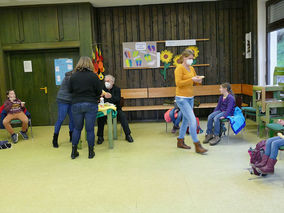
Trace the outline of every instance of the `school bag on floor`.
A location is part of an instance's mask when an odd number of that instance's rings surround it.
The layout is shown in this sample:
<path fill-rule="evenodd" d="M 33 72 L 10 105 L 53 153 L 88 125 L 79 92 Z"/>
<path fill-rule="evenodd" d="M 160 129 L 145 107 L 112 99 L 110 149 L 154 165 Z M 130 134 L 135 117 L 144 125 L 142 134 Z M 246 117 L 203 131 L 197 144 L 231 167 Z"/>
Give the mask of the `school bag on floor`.
<path fill-rule="evenodd" d="M 198 134 L 202 134 L 203 133 L 203 129 L 201 129 L 199 121 L 199 119 L 200 118 L 196 117 L 197 127 L 197 131 L 196 129 L 197 133 Z M 189 135 L 190 134 L 189 131 L 189 127 L 187 127 L 186 135 L 187 133 Z"/>
<path fill-rule="evenodd" d="M 255 150 L 254 148 L 253 150 L 251 146 L 248 151 L 248 152 L 250 156 L 250 165 L 255 164 L 261 162 L 263 156 L 265 152 L 266 140 L 263 140 L 256 144 Z M 255 175 L 259 176 L 261 175 L 255 168 L 251 167 L 250 172 L 251 174 L 255 174 Z M 267 175 L 266 174 L 262 174 L 262 177 L 263 176 Z"/>
<path fill-rule="evenodd" d="M 172 122 L 172 120 L 170 116 L 170 112 L 173 110 L 175 110 L 175 108 L 171 108 L 173 109 L 169 109 L 164 115 L 164 117 L 165 121 L 169 123 L 170 122 Z M 197 134 L 202 134 L 203 132 L 203 131 L 200 126 L 199 119 L 200 118 L 196 117 L 197 127 Z M 177 112 L 176 111 L 174 115 L 176 119 L 178 115 L 177 116 Z M 189 131 L 189 126 L 187 129 L 187 132 L 185 133 L 190 134 Z"/>
<path fill-rule="evenodd" d="M 11 144 L 7 141 L 0 141 L 0 149 L 6 149 L 11 148 Z"/>

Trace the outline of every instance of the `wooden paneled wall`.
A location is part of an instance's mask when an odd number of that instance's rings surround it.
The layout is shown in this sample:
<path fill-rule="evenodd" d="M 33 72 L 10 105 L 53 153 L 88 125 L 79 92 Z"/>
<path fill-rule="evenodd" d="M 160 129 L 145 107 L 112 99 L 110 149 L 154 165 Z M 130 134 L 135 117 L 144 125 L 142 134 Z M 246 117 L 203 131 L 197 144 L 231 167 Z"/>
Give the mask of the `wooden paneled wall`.
<path fill-rule="evenodd" d="M 174 67 L 167 70 L 167 79 L 165 82 L 160 73 L 160 69 L 128 70 L 123 70 L 122 51 L 122 43 L 136 41 L 152 41 L 208 38 L 211 40 L 203 42 L 196 42 L 200 52 L 196 63 L 203 64 L 210 64 L 210 67 L 202 67 L 196 68 L 197 74 L 206 76 L 204 84 L 208 85 L 217 84 L 224 82 L 229 82 L 235 84 L 245 83 L 246 84 L 253 84 L 257 83 L 256 46 L 252 46 L 253 50 L 252 59 L 245 59 L 245 32 L 252 32 L 253 45 L 256 45 L 256 0 L 239 0 L 237 1 L 225 1 L 190 3 L 138 6 L 126 7 L 100 8 L 95 9 L 96 19 L 98 22 L 98 40 L 99 46 L 102 50 L 106 72 L 112 74 L 116 77 L 116 83 L 122 88 L 134 88 L 157 87 L 175 86 L 174 79 Z M 139 100 L 132 101 L 126 104 L 133 105 L 161 104 L 163 100 Z M 184 48 L 180 47 L 170 47 L 166 48 L 164 44 L 158 44 L 158 51 L 166 49 L 170 50 L 176 54 L 180 54 Z M 134 117 L 138 119 L 156 116 L 153 112 L 144 112 L 146 114 L 138 113 Z M 204 97 L 201 101 L 206 101 L 211 102 L 218 98 Z"/>
<path fill-rule="evenodd" d="M 4 92 L 9 86 L 9 74 L 8 60 L 6 56 L 8 52 L 20 50 L 23 51 L 30 50 L 53 49 L 78 48 L 80 49 L 80 55 L 86 55 L 91 56 L 92 52 L 93 34 L 96 30 L 94 29 L 93 22 L 94 12 L 91 4 L 87 3 L 82 3 L 78 4 L 68 4 L 32 6 L 14 7 L 6 7 L 0 8 L 0 74 L 1 82 L 0 89 L 2 98 L 5 98 Z"/>
<path fill-rule="evenodd" d="M 127 7 L 105 8 L 101 8 L 95 9 L 98 21 L 98 43 L 102 50 L 105 61 L 106 72 L 113 74 L 117 77 L 117 84 L 124 88 L 174 86 L 174 68 L 169 69 L 167 75 L 167 82 L 163 81 L 158 69 L 140 70 L 123 70 L 122 57 L 122 43 L 133 41 L 150 41 L 203 38 L 209 38 L 211 41 L 199 42 L 197 44 L 199 51 L 198 63 L 209 63 L 210 67 L 204 67 L 196 68 L 197 73 L 206 76 L 204 84 L 218 84 L 222 82 L 241 83 L 255 83 L 251 77 L 254 69 L 244 57 L 245 46 L 244 42 L 245 32 L 256 30 L 255 25 L 251 16 L 252 1 L 241 1 L 210 2 L 157 5 Z M 177 54 L 181 53 L 184 48 L 170 47 L 166 48 L 163 44 L 158 44 L 158 50 L 168 49 Z"/>

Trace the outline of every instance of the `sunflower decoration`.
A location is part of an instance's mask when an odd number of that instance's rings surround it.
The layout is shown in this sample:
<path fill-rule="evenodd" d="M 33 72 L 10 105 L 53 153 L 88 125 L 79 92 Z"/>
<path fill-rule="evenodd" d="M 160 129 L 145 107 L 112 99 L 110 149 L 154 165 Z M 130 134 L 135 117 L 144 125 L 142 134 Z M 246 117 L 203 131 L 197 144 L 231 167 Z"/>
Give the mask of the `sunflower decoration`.
<path fill-rule="evenodd" d="M 173 60 L 173 65 L 176 66 L 181 63 L 178 62 L 180 61 L 179 60 L 181 56 L 181 53 L 180 55 L 176 55 Z"/>
<path fill-rule="evenodd" d="M 162 62 L 166 63 L 170 63 L 172 59 L 173 55 L 173 53 L 172 52 L 167 50 L 163 50 L 161 53 L 160 58 Z"/>
<path fill-rule="evenodd" d="M 190 46 L 186 49 L 193 51 L 194 55 L 194 57 L 192 65 L 196 64 L 197 60 L 197 58 L 199 55 L 199 51 L 198 47 L 194 46 Z"/>
<path fill-rule="evenodd" d="M 173 53 L 172 52 L 167 50 L 164 50 L 161 52 L 160 59 L 164 64 L 164 69 L 159 71 L 161 72 L 161 73 L 164 78 L 165 81 L 166 79 L 166 71 L 170 66 L 170 62 L 171 62 L 173 57 Z"/>

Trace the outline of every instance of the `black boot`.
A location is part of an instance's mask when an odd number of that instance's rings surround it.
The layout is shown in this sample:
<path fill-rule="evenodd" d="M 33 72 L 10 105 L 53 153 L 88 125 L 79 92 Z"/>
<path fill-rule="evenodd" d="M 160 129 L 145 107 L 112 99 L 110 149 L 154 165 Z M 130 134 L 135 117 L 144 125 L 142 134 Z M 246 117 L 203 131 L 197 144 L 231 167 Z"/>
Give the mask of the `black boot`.
<path fill-rule="evenodd" d="M 134 142 L 134 141 L 131 135 L 129 134 L 130 135 L 126 135 L 126 140 L 130 143 Z"/>
<path fill-rule="evenodd" d="M 104 141 L 104 137 L 98 136 L 97 144 L 102 144 Z"/>
<path fill-rule="evenodd" d="M 71 143 L 72 141 L 72 135 L 73 131 L 69 131 L 70 141 Z"/>
<path fill-rule="evenodd" d="M 77 145 L 72 145 L 72 147 L 71 158 L 74 159 L 79 156 L 79 152 L 77 150 Z"/>
<path fill-rule="evenodd" d="M 54 148 L 58 148 L 58 134 L 53 133 L 55 134 L 53 136 L 53 142 L 52 140 L 53 146 Z"/>
<path fill-rule="evenodd" d="M 95 156 L 94 147 L 93 146 L 89 146 L 89 154 L 88 158 L 91 159 Z"/>

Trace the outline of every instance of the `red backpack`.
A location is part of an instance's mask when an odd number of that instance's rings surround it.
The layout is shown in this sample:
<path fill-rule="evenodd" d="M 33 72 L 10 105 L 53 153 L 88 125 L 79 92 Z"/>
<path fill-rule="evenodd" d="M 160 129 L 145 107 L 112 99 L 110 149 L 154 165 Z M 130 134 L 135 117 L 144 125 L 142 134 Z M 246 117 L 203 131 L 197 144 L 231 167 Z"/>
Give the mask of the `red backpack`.
<path fill-rule="evenodd" d="M 202 134 L 203 132 L 203 131 L 200 126 L 199 119 L 200 118 L 196 117 L 197 125 L 197 131 L 196 129 L 197 133 L 198 134 Z M 189 134 L 191 134 L 189 132 L 189 128 L 188 126 L 186 133 Z"/>

